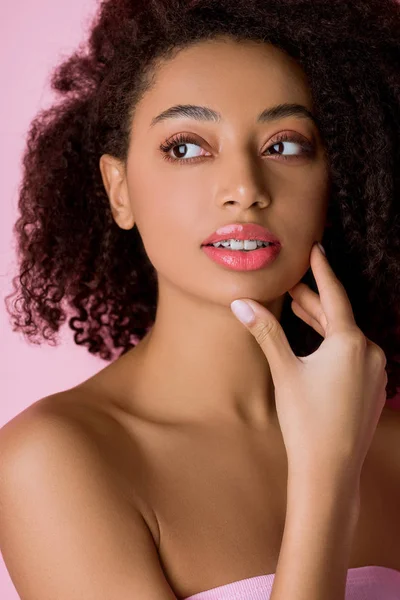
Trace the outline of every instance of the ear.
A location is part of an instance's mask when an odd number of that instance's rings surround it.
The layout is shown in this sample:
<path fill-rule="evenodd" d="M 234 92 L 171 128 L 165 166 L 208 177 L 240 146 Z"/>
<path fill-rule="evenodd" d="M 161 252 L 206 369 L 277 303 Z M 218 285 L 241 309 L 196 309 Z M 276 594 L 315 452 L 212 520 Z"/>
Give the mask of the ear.
<path fill-rule="evenodd" d="M 118 159 L 110 155 L 105 154 L 100 157 L 99 165 L 102 178 L 110 203 L 113 218 L 120 228 L 125 229 L 131 229 L 134 225 L 134 218 L 129 198 L 124 164 Z"/>

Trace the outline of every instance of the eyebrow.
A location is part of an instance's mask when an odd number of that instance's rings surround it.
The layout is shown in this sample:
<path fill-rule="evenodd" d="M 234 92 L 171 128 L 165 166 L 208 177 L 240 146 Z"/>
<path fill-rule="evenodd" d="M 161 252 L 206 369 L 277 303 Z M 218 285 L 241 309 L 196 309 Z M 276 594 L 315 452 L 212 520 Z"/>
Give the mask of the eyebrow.
<path fill-rule="evenodd" d="M 219 123 L 223 119 L 221 113 L 205 106 L 188 104 L 183 105 L 175 105 L 167 109 L 152 119 L 150 127 L 168 119 L 172 119 L 187 118 L 199 121 L 215 122 Z M 285 117 L 294 116 L 309 119 L 318 127 L 317 119 L 305 106 L 295 103 L 284 103 L 267 108 L 258 115 L 256 123 L 264 123 L 274 121 Z"/>

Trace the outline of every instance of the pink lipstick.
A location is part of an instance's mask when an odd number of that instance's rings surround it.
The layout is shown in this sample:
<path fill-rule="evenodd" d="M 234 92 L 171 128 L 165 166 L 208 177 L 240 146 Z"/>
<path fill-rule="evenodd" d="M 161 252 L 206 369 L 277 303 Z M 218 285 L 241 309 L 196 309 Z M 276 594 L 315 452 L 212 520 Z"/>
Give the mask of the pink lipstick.
<path fill-rule="evenodd" d="M 280 252 L 281 248 L 281 244 L 278 238 L 267 229 L 258 224 L 250 223 L 233 223 L 220 228 L 210 236 L 203 241 L 202 248 L 206 255 L 215 262 L 233 270 L 244 271 L 257 270 L 267 266 L 275 260 Z M 233 248 L 227 243 L 231 240 L 233 240 L 232 244 Z M 220 243 L 217 246 L 212 245 Z"/>

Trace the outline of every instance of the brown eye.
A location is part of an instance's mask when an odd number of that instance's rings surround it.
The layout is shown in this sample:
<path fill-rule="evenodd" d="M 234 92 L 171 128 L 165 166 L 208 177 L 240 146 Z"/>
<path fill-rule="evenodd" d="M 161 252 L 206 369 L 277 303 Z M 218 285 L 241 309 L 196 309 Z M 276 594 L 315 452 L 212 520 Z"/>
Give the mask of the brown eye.
<path fill-rule="evenodd" d="M 161 145 L 160 148 L 163 154 L 163 158 L 175 162 L 191 162 L 201 156 L 206 156 L 203 154 L 196 154 L 196 147 L 201 149 L 201 147 L 197 140 L 187 134 L 179 134 Z M 171 150 L 173 154 L 171 157 Z M 187 155 L 189 152 L 189 158 Z"/>
<path fill-rule="evenodd" d="M 295 148 L 300 146 L 298 143 L 280 141 L 271 146 L 268 150 L 270 151 L 273 150 L 273 154 L 280 154 L 285 152 L 285 147 L 286 149 L 286 153 L 289 155 L 295 155 L 298 153 L 298 149 Z"/>
<path fill-rule="evenodd" d="M 289 160 L 298 157 L 311 156 L 314 152 L 314 146 L 309 142 L 300 136 L 287 133 L 283 133 L 278 135 L 272 143 L 263 154 L 265 155 L 276 156 L 285 160 Z"/>
<path fill-rule="evenodd" d="M 199 147 L 197 144 L 187 143 L 184 144 L 176 145 L 172 147 L 172 154 L 177 158 L 192 158 L 196 156 L 190 156 L 191 152 L 195 152 L 195 150 L 193 150 L 196 146 Z M 189 147 L 193 147 L 192 149 L 192 151 Z M 188 152 L 189 156 L 187 154 Z"/>

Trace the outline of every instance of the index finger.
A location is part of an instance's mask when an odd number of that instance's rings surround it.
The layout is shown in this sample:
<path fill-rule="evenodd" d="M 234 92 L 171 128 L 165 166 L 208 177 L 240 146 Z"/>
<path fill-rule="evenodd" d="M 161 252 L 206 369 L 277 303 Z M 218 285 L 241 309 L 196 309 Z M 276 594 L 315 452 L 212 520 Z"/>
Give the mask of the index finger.
<path fill-rule="evenodd" d="M 351 304 L 343 285 L 337 277 L 330 265 L 328 260 L 319 248 L 316 242 L 312 248 L 310 256 L 310 264 L 317 285 L 322 307 L 327 319 L 327 331 L 328 335 L 336 332 L 347 331 L 357 326 Z"/>

